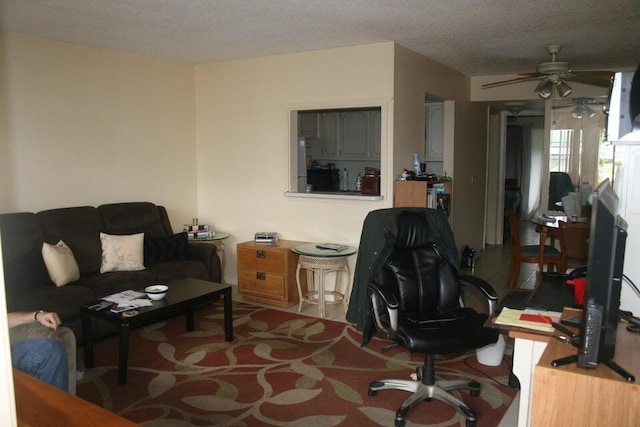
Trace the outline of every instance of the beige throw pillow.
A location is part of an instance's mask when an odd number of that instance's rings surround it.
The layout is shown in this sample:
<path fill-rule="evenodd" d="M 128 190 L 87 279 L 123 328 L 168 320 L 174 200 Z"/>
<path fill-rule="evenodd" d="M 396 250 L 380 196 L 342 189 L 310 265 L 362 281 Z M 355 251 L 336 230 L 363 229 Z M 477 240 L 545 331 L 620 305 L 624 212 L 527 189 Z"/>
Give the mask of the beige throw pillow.
<path fill-rule="evenodd" d="M 102 262 L 100 270 L 101 273 L 116 271 L 138 271 L 144 269 L 144 254 L 143 250 L 144 238 L 144 233 L 129 235 L 112 235 L 100 233 L 102 249 Z"/>
<path fill-rule="evenodd" d="M 51 280 L 56 286 L 60 287 L 79 279 L 80 275 L 78 265 L 70 248 L 61 240 L 55 246 L 47 243 L 43 243 L 42 250 L 42 255 Z"/>

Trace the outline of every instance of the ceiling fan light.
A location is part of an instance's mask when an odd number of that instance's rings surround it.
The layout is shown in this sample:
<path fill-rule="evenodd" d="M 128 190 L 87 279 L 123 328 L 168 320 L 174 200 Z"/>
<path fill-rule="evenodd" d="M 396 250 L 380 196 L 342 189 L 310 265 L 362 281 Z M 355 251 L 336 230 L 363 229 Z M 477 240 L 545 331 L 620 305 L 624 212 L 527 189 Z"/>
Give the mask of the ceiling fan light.
<path fill-rule="evenodd" d="M 538 94 L 538 96 L 544 99 L 549 99 L 551 96 L 553 92 L 553 84 L 552 82 L 547 80 L 543 84 L 539 85 L 538 84 L 539 90 L 537 90 Z"/>
<path fill-rule="evenodd" d="M 587 114 L 589 118 L 593 118 L 595 115 L 596 114 L 594 110 L 593 110 L 589 107 L 585 105 L 583 108 L 583 113 L 585 113 Z"/>
<path fill-rule="evenodd" d="M 583 107 L 581 106 L 576 106 L 576 107 L 572 113 L 572 117 L 578 119 L 582 119 L 583 115 Z"/>
<path fill-rule="evenodd" d="M 562 81 L 561 81 L 556 84 L 556 88 L 561 97 L 564 98 L 571 94 L 572 92 L 572 88 L 566 83 Z"/>

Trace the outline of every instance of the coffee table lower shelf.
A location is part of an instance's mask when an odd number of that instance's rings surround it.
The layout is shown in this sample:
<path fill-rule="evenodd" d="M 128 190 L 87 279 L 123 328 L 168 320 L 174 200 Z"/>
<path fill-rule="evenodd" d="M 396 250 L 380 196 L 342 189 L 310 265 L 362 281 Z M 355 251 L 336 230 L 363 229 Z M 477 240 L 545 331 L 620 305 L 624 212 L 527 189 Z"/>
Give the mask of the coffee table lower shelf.
<path fill-rule="evenodd" d="M 129 342 L 129 334 L 131 330 L 148 325 L 178 314 L 186 313 L 186 327 L 188 331 L 194 331 L 194 310 L 198 306 L 217 301 L 222 296 L 224 300 L 224 319 L 225 341 L 233 341 L 232 304 L 232 295 L 231 286 L 192 278 L 187 278 L 168 283 L 169 289 L 165 298 L 159 301 L 152 301 L 152 306 L 138 308 L 139 314 L 132 317 L 124 317 L 107 309 L 100 311 L 89 309 L 90 304 L 81 307 L 81 316 L 84 352 L 84 360 L 86 368 L 94 368 L 94 363 L 92 319 L 96 319 L 120 326 L 119 327 L 118 385 L 126 385 L 127 377 Z"/>

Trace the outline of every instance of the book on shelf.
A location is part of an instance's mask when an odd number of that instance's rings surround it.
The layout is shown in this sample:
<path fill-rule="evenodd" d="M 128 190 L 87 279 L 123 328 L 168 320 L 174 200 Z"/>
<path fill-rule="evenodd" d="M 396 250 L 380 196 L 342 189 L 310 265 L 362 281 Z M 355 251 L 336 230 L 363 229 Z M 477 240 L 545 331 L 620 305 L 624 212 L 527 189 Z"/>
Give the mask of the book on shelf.
<path fill-rule="evenodd" d="M 553 332 L 554 330 L 552 324 L 559 321 L 561 317 L 561 313 L 557 312 L 531 309 L 519 310 L 504 307 L 498 316 L 495 320 L 495 324 L 498 325 L 512 326 L 535 330 L 546 332 Z"/>

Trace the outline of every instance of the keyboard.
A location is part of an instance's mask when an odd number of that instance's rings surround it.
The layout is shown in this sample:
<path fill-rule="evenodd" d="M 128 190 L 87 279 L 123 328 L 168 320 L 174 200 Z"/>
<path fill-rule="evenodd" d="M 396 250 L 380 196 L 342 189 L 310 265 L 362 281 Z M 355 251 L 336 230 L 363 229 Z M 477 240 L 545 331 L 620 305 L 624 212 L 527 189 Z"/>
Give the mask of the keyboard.
<path fill-rule="evenodd" d="M 525 309 L 528 301 L 532 294 L 532 290 L 528 289 L 516 289 L 510 291 L 501 302 L 498 308 L 498 312 L 504 307 L 521 310 Z"/>

